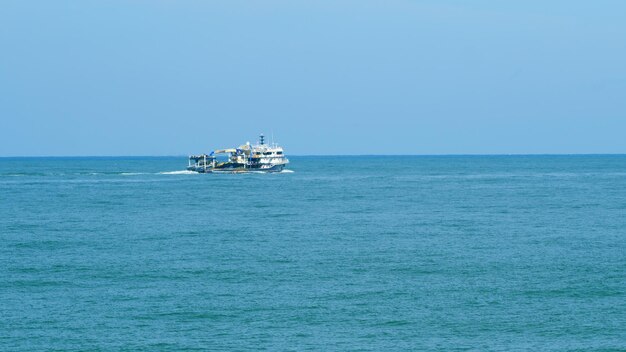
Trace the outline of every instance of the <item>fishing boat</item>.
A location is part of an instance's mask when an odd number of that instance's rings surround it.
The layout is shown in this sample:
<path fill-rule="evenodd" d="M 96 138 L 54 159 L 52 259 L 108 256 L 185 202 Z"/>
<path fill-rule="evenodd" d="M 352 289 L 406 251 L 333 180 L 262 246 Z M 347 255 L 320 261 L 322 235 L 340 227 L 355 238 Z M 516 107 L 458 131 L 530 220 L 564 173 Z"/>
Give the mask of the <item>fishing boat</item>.
<path fill-rule="evenodd" d="M 249 142 L 236 148 L 230 148 L 214 150 L 208 154 L 194 155 L 189 156 L 189 161 L 187 170 L 202 173 L 217 173 L 221 172 L 230 173 L 259 172 L 279 172 L 283 170 L 289 162 L 284 153 L 283 148 L 274 143 L 270 145 L 266 144 L 264 135 L 261 134 L 257 145 L 251 145 Z"/>

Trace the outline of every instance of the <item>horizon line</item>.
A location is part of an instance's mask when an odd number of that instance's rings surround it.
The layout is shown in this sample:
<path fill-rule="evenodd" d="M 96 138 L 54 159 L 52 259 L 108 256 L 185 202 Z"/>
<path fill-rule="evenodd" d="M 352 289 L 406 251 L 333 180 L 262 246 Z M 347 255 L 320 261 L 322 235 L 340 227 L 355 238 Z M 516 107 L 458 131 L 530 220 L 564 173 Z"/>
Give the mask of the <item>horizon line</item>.
<path fill-rule="evenodd" d="M 440 154 L 292 154 L 287 157 L 364 157 L 368 156 L 383 157 L 409 157 L 413 156 L 428 157 L 472 156 L 626 156 L 626 153 L 442 153 Z M 188 158 L 188 155 L 180 154 L 170 154 L 168 155 L 26 155 L 4 156 L 0 156 L 0 159 L 19 158 L 146 158 L 175 157 Z"/>

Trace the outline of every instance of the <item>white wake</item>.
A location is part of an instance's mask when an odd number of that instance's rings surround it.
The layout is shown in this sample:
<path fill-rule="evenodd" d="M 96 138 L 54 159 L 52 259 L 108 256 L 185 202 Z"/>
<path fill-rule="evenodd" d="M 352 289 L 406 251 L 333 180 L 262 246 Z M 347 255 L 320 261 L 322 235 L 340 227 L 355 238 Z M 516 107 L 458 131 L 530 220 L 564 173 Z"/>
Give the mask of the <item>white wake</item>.
<path fill-rule="evenodd" d="M 188 170 L 178 170 L 180 171 L 175 171 L 159 172 L 159 174 L 168 175 L 181 175 L 194 174 L 198 174 L 197 172 Z"/>

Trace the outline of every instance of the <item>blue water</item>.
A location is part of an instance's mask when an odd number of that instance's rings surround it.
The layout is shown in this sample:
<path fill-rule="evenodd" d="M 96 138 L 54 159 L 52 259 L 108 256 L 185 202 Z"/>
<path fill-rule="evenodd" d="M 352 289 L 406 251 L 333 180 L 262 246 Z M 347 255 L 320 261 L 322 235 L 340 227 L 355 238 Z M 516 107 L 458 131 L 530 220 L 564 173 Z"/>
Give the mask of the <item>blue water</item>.
<path fill-rule="evenodd" d="M 443 157 L 291 157 L 291 174 L 208 175 L 171 173 L 185 168 L 186 158 L 1 158 L 0 166 L 0 350 L 267 350 L 366 351 L 411 350 L 507 350 L 626 350 L 626 156 L 447 156 Z"/>

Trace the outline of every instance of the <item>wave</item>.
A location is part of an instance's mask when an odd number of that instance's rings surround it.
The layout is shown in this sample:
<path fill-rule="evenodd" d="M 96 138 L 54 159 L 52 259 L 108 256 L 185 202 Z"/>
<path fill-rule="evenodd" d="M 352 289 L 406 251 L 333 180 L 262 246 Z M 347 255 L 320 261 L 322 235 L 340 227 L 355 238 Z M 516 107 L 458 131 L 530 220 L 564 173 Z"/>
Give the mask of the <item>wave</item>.
<path fill-rule="evenodd" d="M 2 173 L 1 172 L 0 177 L 19 177 L 38 176 L 47 176 L 47 174 L 45 173 L 22 173 L 19 172 L 15 173 Z"/>
<path fill-rule="evenodd" d="M 42 177 L 85 176 L 128 176 L 151 175 L 189 175 L 198 174 L 198 172 L 186 170 L 177 170 L 175 171 L 164 171 L 155 173 L 147 172 L 122 172 L 116 171 L 94 172 L 82 172 L 60 173 L 0 173 L 0 177 Z M 253 173 L 266 174 L 266 171 L 249 171 L 245 173 Z M 283 171 L 273 173 L 293 173 L 293 170 L 281 170 Z"/>
<path fill-rule="evenodd" d="M 120 175 L 127 176 L 144 175 L 147 173 L 137 172 L 123 172 L 121 173 L 120 174 Z"/>

